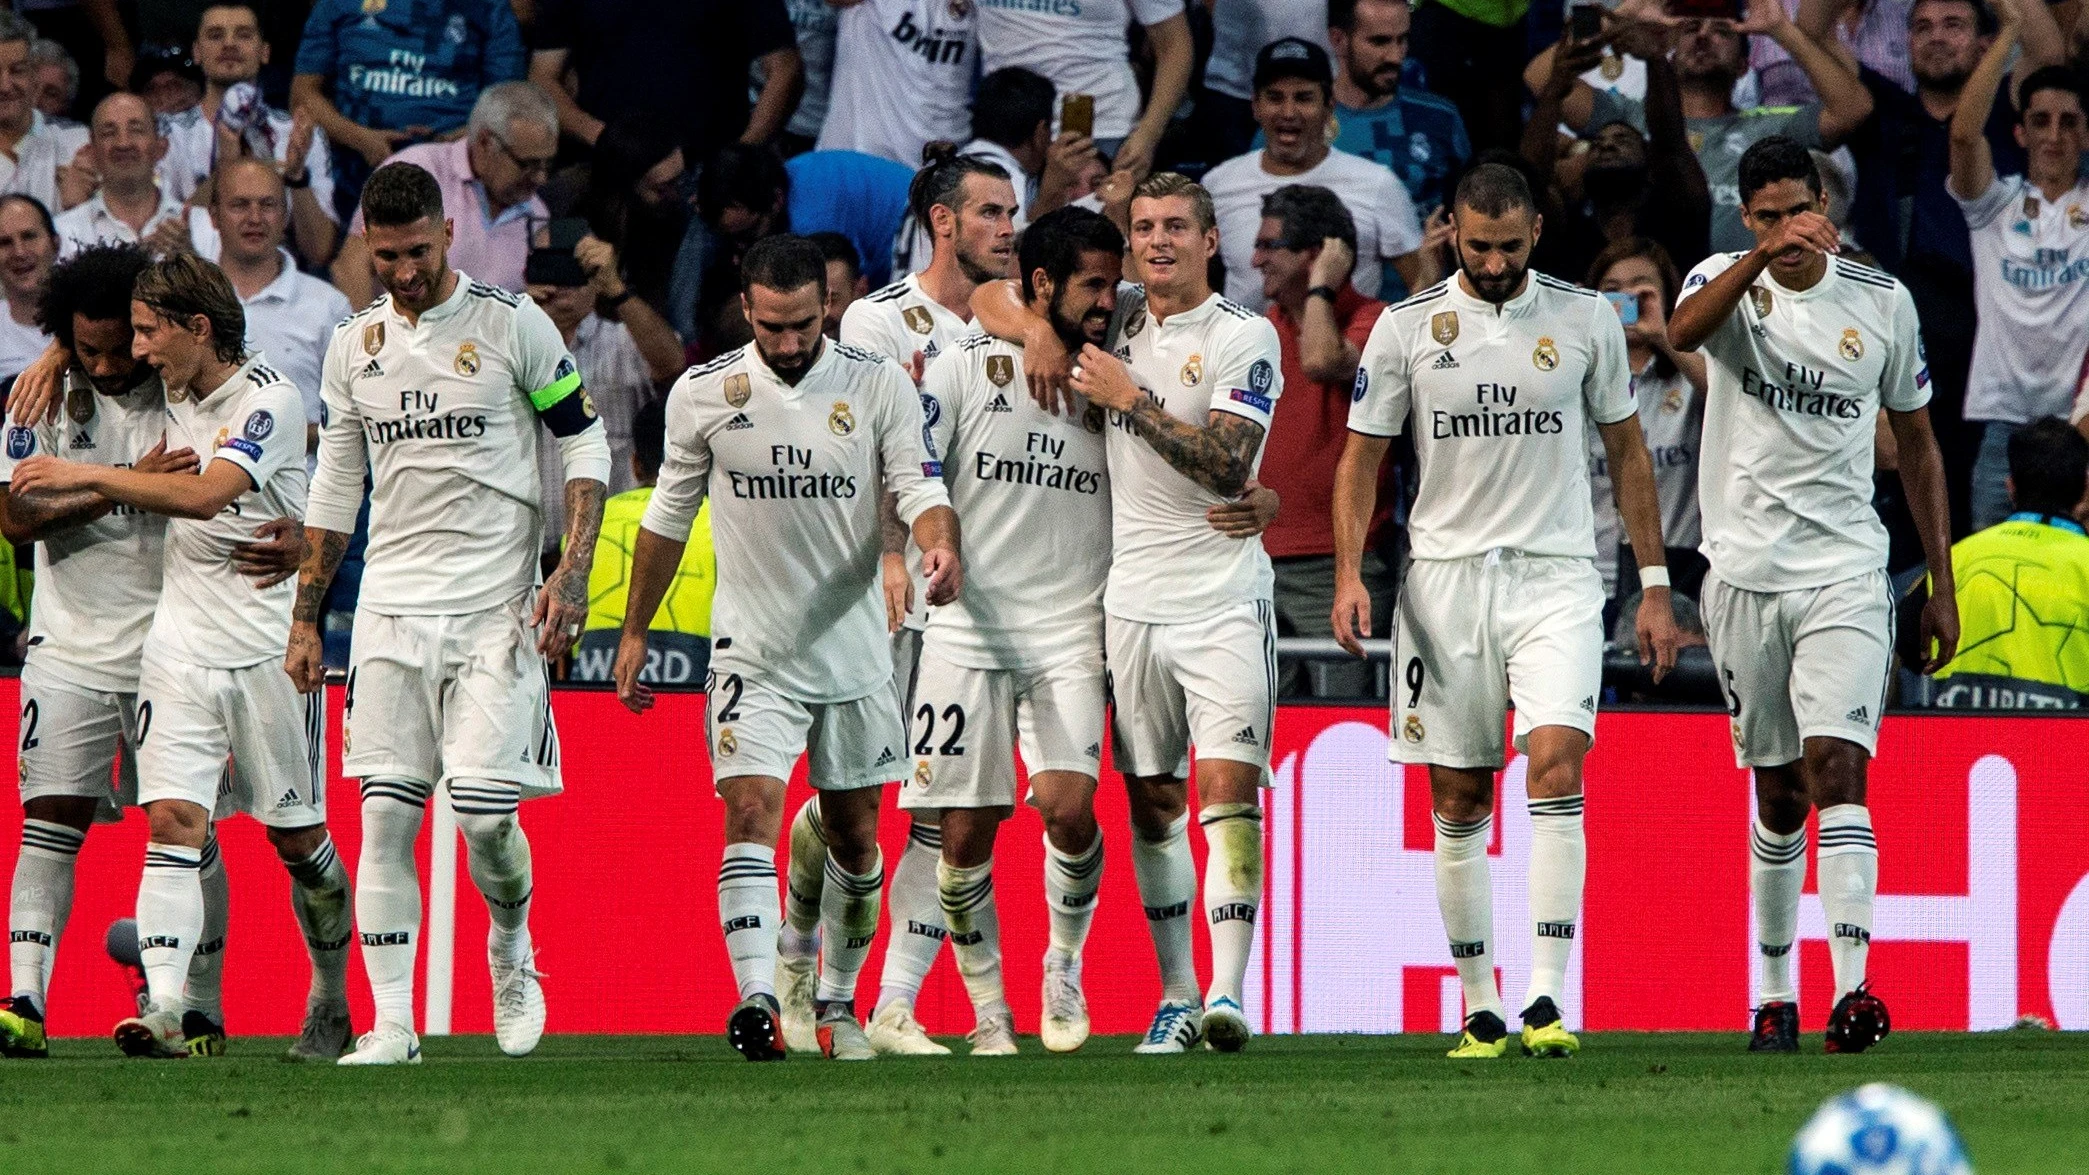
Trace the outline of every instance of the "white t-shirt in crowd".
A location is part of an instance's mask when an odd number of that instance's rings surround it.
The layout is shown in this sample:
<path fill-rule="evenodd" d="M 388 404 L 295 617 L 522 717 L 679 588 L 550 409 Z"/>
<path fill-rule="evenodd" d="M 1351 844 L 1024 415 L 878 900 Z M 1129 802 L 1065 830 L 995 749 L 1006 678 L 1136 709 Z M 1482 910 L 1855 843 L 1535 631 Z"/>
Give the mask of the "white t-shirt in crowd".
<path fill-rule="evenodd" d="M 1633 377 L 1633 391 L 1647 448 L 1652 460 L 1664 545 L 1671 548 L 1696 550 L 1702 540 L 1698 498 L 1698 468 L 1705 398 L 1679 370 L 1665 377 L 1656 374 L 1651 364 Z M 1593 422 L 1587 430 L 1592 500 L 1596 523 L 1597 568 L 1602 574 L 1607 595 L 1616 591 L 1619 548 L 1627 543 L 1608 466 L 1608 453 Z"/>
<path fill-rule="evenodd" d="M 1534 555 L 1593 558 L 1595 526 L 1589 497 L 1585 434 L 1590 425 L 1623 421 L 1634 409 L 1622 324 L 1600 295 L 1531 270 L 1523 291 L 1499 306 L 1466 293 L 1457 275 L 1382 313 L 1364 349 L 1354 387 L 1348 426 L 1354 432 L 1390 438 L 1410 426 L 1421 478 L 1408 526 L 1412 556 L 1421 560 L 1460 560 L 1501 548 Z"/>
<path fill-rule="evenodd" d="M 48 119 L 39 111 L 33 111 L 30 131 L 14 146 L 13 158 L 0 151 L 0 192 L 26 194 L 38 199 L 55 218 L 62 210 L 56 179 L 58 166 L 69 164 L 89 140 L 89 129 L 77 123 L 59 123 Z"/>
<path fill-rule="evenodd" d="M 1250 98 L 1255 59 L 1263 47 L 1279 39 L 1294 37 L 1307 40 L 1332 53 L 1328 35 L 1329 25 L 1326 0 L 1213 0 L 1211 7 L 1213 43 L 1204 76 L 1206 88 L 1244 101 Z"/>
<path fill-rule="evenodd" d="M 1091 406 L 1072 417 L 1044 412 L 1026 394 L 1021 347 L 981 333 L 964 337 L 927 377 L 921 397 L 950 496 L 964 527 L 965 579 L 958 600 L 934 612 L 924 645 L 955 664 L 984 669 L 1040 669 L 1067 660 L 1098 660 L 1101 654 L 1104 586 L 1110 565 L 1111 500 L 1102 409 Z"/>
<path fill-rule="evenodd" d="M 157 188 L 160 202 L 141 233 L 111 213 L 105 201 L 105 192 L 98 191 L 86 201 L 56 216 L 55 225 L 59 242 L 59 256 L 62 261 L 88 246 L 100 243 L 136 243 L 156 230 L 168 220 L 185 218 L 188 209 L 161 183 Z"/>
<path fill-rule="evenodd" d="M 1820 587 L 1885 567 L 1889 537 L 1872 505 L 1876 418 L 1881 407 L 1907 413 L 1927 404 L 1932 393 L 1912 297 L 1896 278 L 1836 256 L 1817 283 L 1805 291 L 1788 291 L 1767 270 L 1701 347 L 1708 361 L 1709 388 L 1701 449 L 1700 501 L 1705 553 L 1713 574 L 1732 586 L 1755 592 L 1781 592 Z M 1743 255 L 1719 253 L 1699 264 L 1684 281 L 1680 305 Z"/>
<path fill-rule="evenodd" d="M 106 693 L 136 693 L 141 651 L 160 597 L 167 518 L 118 505 L 95 521 L 49 535 L 36 543 L 37 593 L 30 617 L 29 663 L 69 684 Z M 66 404 L 56 424 L 9 425 L 0 459 L 0 481 L 11 481 L 16 463 L 34 455 L 57 456 L 71 461 L 128 467 L 158 444 L 166 430 L 167 406 L 161 382 L 156 375 L 122 396 L 101 396 L 83 376 L 69 372 Z"/>
<path fill-rule="evenodd" d="M 712 612 L 713 671 L 742 674 L 802 703 L 851 702 L 890 686 L 892 660 L 879 579 L 882 490 L 896 493 L 900 518 L 910 525 L 923 511 L 949 502 L 936 457 L 924 448 L 924 424 L 917 391 L 886 357 L 842 343 L 831 343 L 794 386 L 777 377 L 751 344 L 683 374 L 668 395 L 664 469 L 641 522 L 647 531 L 683 542 L 708 495 L 718 577 Z"/>
<path fill-rule="evenodd" d="M 972 84 L 978 59 L 974 4 L 969 0 L 864 0 L 839 12 L 830 105 L 818 139 L 818 150 L 846 150 L 881 156 L 915 169 L 922 165 L 922 146 L 931 141 L 963 142 L 970 134 Z"/>
<path fill-rule="evenodd" d="M 1124 414 L 1112 412 L 1106 437 L 1113 498 L 1113 559 L 1104 601 L 1109 615 L 1139 622 L 1169 624 L 1201 619 L 1230 604 L 1272 598 L 1273 568 L 1259 538 L 1235 539 L 1212 528 L 1204 512 L 1226 500 L 1177 471 L 1132 427 Z M 1279 339 L 1270 320 L 1214 292 L 1199 306 L 1155 323 L 1141 287 L 1120 293 L 1117 356 L 1128 364 L 1135 383 L 1174 418 L 1203 429 L 1214 411 L 1235 414 L 1268 429 L 1274 406 L 1283 389 Z M 1259 469 L 1262 447 L 1259 443 L 1253 464 Z"/>
<path fill-rule="evenodd" d="M 1382 285 L 1383 262 L 1415 251 L 1421 246 L 1421 228 L 1406 188 L 1388 168 L 1372 160 L 1331 148 L 1325 160 L 1301 175 L 1272 175 L 1262 167 L 1263 151 L 1251 151 L 1214 167 L 1202 180 L 1214 203 L 1220 237 L 1220 255 L 1226 267 L 1226 297 L 1255 311 L 1264 308 L 1261 273 L 1252 267 L 1253 246 L 1262 220 L 1262 199 L 1277 189 L 1292 185 L 1317 185 L 1331 190 L 1350 210 L 1357 230 L 1357 262 L 1351 281 L 1366 297 L 1375 297 Z"/>
<path fill-rule="evenodd" d="M 215 163 L 217 140 L 215 121 L 205 115 L 200 105 L 160 118 L 160 127 L 168 142 L 168 150 L 156 171 L 175 198 L 186 201 L 210 177 Z M 330 151 L 324 131 L 315 128 L 304 162 L 313 198 L 328 219 L 338 223 Z M 267 157 L 270 162 L 279 162 L 291 134 L 292 114 L 269 106 L 260 136 L 271 148 Z"/>
<path fill-rule="evenodd" d="M 266 589 L 257 588 L 232 562 L 233 547 L 250 540 L 261 521 L 304 515 L 308 484 L 305 462 L 304 409 L 300 392 L 256 354 L 217 389 L 166 397 L 165 430 L 169 449 L 192 448 L 206 467 L 219 460 L 229 461 L 249 477 L 249 487 L 221 512 L 207 519 L 173 518 L 167 524 L 163 588 L 146 644 L 154 653 L 194 666 L 233 670 L 282 658 L 286 646 L 296 588 L 294 578 Z"/>
<path fill-rule="evenodd" d="M 984 74 L 1014 65 L 1026 68 L 1052 81 L 1060 97 L 1081 92 L 1095 99 L 1094 136 L 1099 141 L 1120 140 L 1131 132 L 1141 111 L 1141 95 L 1129 58 L 1128 26 L 1134 20 L 1147 28 L 1184 14 L 1183 0 L 978 0 L 977 26 Z"/>
<path fill-rule="evenodd" d="M 2047 200 L 2021 176 L 1998 177 L 1976 200 L 1958 199 L 1970 231 L 1977 325 L 1964 411 L 1964 419 L 2018 423 L 2068 414 L 2089 331 L 2089 180 L 2081 180 L 2057 200 Z"/>
<path fill-rule="evenodd" d="M 40 355 L 50 340 L 39 328 L 33 325 L 25 326 L 14 321 L 8 304 L 0 300 L 0 380 L 18 375 Z"/>

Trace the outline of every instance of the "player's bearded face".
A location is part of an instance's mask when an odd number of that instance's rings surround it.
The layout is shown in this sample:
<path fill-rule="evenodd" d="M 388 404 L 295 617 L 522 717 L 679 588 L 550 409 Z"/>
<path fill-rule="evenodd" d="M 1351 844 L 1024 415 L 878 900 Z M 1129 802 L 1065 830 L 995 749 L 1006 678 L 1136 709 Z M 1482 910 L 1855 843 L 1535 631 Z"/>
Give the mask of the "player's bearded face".
<path fill-rule="evenodd" d="M 1462 204 L 1454 212 L 1460 269 L 1472 291 L 1479 299 L 1499 305 L 1516 296 L 1523 289 L 1531 251 L 1537 240 L 1542 222 L 1532 209 L 1511 207 L 1498 216 L 1489 216 Z"/>
<path fill-rule="evenodd" d="M 968 280 L 979 283 L 1005 278 L 1010 274 L 1014 256 L 1015 235 L 1013 221 L 1016 199 L 1012 185 L 1007 181 L 973 174 L 965 178 L 966 206 L 957 219 L 956 247 L 959 264 Z"/>
<path fill-rule="evenodd" d="M 416 313 L 434 306 L 448 273 L 446 254 L 451 238 L 450 222 L 425 218 L 404 226 L 368 226 L 364 239 L 380 283 L 400 306 Z"/>
<path fill-rule="evenodd" d="M 794 384 L 808 371 L 820 354 L 824 314 L 825 292 L 819 283 L 809 283 L 790 291 L 778 291 L 758 284 L 750 286 L 743 296 L 743 307 L 753 332 L 755 345 L 764 363 L 787 383 Z"/>
<path fill-rule="evenodd" d="M 134 357 L 131 325 L 128 319 L 92 320 L 76 314 L 73 322 L 75 363 L 100 394 L 123 395 L 144 382 L 153 373 L 150 366 Z"/>
<path fill-rule="evenodd" d="M 1103 344 L 1107 338 L 1110 321 L 1116 307 L 1116 288 L 1121 276 L 1121 261 L 1119 257 L 1099 251 L 1087 251 L 1082 254 L 1081 264 L 1053 294 L 1049 308 L 1050 318 L 1057 334 L 1070 350 L 1075 350 L 1083 343 Z"/>

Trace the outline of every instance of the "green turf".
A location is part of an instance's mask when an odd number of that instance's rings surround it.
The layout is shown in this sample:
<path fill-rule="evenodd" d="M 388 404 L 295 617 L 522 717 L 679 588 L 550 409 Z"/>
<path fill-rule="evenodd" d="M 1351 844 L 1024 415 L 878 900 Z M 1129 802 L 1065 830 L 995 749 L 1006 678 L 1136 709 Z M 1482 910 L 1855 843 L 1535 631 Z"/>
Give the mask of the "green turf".
<path fill-rule="evenodd" d="M 1133 1058 L 1130 1038 L 1098 1038 L 1076 1057 L 1049 1057 L 1028 1037 L 1022 1058 L 974 1062 L 961 1057 L 841 1065 L 805 1058 L 760 1067 L 742 1062 L 716 1037 L 552 1037 L 527 1061 L 501 1059 L 488 1038 L 433 1040 L 417 1070 L 353 1070 L 292 1066 L 272 1059 L 284 1041 L 235 1039 L 233 1056 L 214 1061 L 126 1062 L 102 1041 L 60 1041 L 50 1062 L 0 1061 L 0 1172 L 109 1171 L 502 1173 L 626 1171 L 1053 1172 L 1223 1173 L 1273 1171 L 1770 1173 L 1780 1171 L 1788 1139 L 1823 1097 L 1869 1080 L 1895 1080 L 1939 1101 L 1957 1118 L 1980 1173 L 2083 1171 L 2089 1164 L 2089 1039 L 2067 1034 L 1904 1035 L 1861 1057 L 1747 1057 L 1737 1036 L 1593 1034 L 1576 1060 L 1449 1063 L 1436 1036 L 1257 1039 L 1245 1055 Z"/>

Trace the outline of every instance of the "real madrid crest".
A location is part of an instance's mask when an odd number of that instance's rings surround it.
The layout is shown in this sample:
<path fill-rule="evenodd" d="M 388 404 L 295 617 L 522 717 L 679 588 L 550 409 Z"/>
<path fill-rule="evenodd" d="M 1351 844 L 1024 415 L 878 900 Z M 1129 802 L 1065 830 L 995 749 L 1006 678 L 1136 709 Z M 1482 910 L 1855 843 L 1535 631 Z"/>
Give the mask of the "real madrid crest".
<path fill-rule="evenodd" d="M 1864 350 L 1860 334 L 1856 328 L 1846 328 L 1842 333 L 1837 350 L 1846 361 L 1857 362 L 1863 357 Z"/>
<path fill-rule="evenodd" d="M 1191 354 L 1185 362 L 1179 374 L 1180 383 L 1185 387 L 1195 387 L 1201 381 L 1202 373 L 1201 354 Z"/>
<path fill-rule="evenodd" d="M 718 754 L 722 757 L 730 757 L 737 753 L 737 739 L 730 727 L 721 727 L 717 734 L 716 741 Z"/>
<path fill-rule="evenodd" d="M 2038 198 L 2026 196 L 2023 203 L 2023 213 L 2026 218 L 2035 220 L 2039 215 L 2040 204 Z"/>
<path fill-rule="evenodd" d="M 931 785 L 933 775 L 931 767 L 927 760 L 918 760 L 913 776 L 913 780 L 917 786 L 926 789 Z"/>
<path fill-rule="evenodd" d="M 1606 51 L 1599 64 L 1601 75 L 1606 81 L 1617 81 L 1622 75 L 1626 65 L 1621 57 Z"/>
<path fill-rule="evenodd" d="M 973 0 L 948 0 L 947 10 L 952 20 L 962 20 L 971 14 L 973 7 Z"/>
<path fill-rule="evenodd" d="M 737 408 L 744 406 L 751 396 L 751 378 L 745 373 L 735 373 L 728 376 L 723 383 L 723 395 L 728 405 Z"/>
<path fill-rule="evenodd" d="M 1441 346 L 1450 346 L 1459 337 L 1459 321 L 1456 311 L 1446 311 L 1434 315 L 1431 320 L 1431 337 Z"/>
<path fill-rule="evenodd" d="M 1662 404 L 1662 410 L 1669 413 L 1680 412 L 1684 406 L 1684 397 L 1682 391 L 1678 388 L 1672 387 L 1665 393 Z"/>
<path fill-rule="evenodd" d="M 909 328 L 916 333 L 927 335 L 933 332 L 934 322 L 932 315 L 925 307 L 906 307 L 902 312 L 903 318 Z"/>
<path fill-rule="evenodd" d="M 1425 738 L 1425 729 L 1422 721 L 1417 714 L 1408 714 L 1403 724 L 1403 735 L 1409 742 L 1420 744 Z"/>
<path fill-rule="evenodd" d="M 988 378 L 995 387 L 1006 387 L 1012 382 L 1014 375 L 1012 357 L 1004 355 L 989 355 L 986 359 L 985 370 Z"/>
<path fill-rule="evenodd" d="M 1774 302 L 1773 296 L 1767 288 L 1760 286 L 1751 286 L 1749 293 L 1759 318 L 1767 318 L 1771 313 Z"/>
<path fill-rule="evenodd" d="M 847 437 L 853 434 L 856 426 L 849 405 L 843 401 L 835 401 L 828 420 L 828 426 L 833 434 L 842 437 Z"/>
<path fill-rule="evenodd" d="M 1547 335 L 1539 338 L 1532 354 L 1533 365 L 1540 371 L 1549 372 L 1555 370 L 1559 365 L 1559 355 L 1553 339 Z"/>
<path fill-rule="evenodd" d="M 454 368 L 459 375 L 467 377 L 477 376 L 481 368 L 481 361 L 474 342 L 467 341 L 460 344 L 454 360 Z"/>
<path fill-rule="evenodd" d="M 362 341 L 366 354 L 374 356 L 380 352 L 384 346 L 386 334 L 385 324 L 382 320 L 368 324 L 364 329 Z"/>
<path fill-rule="evenodd" d="M 2071 229 L 2080 230 L 2089 227 L 2089 210 L 2085 210 L 2080 204 L 2068 206 L 2067 213 L 2068 224 Z"/>

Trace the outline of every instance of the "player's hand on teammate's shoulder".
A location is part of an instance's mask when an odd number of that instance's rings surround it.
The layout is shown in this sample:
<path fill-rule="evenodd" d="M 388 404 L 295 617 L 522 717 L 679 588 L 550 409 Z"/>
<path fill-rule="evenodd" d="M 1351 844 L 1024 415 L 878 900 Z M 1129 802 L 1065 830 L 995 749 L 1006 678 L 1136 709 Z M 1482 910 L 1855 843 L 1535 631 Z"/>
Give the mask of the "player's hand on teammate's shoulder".
<path fill-rule="evenodd" d="M 310 552 L 302 523 L 292 517 L 279 517 L 264 522 L 254 530 L 254 539 L 234 545 L 232 559 L 236 571 L 254 581 L 257 590 L 271 588 L 293 577 Z"/>
<path fill-rule="evenodd" d="M 9 416 L 18 423 L 33 426 L 38 423 L 56 423 L 58 409 L 62 400 L 63 376 L 72 359 L 71 351 L 54 340 L 17 377 L 8 395 L 7 408 Z"/>
<path fill-rule="evenodd" d="M 1093 403 L 1110 411 L 1129 412 L 1140 397 L 1139 389 L 1126 365 L 1108 352 L 1092 344 L 1085 344 L 1071 373 L 1071 386 Z"/>
<path fill-rule="evenodd" d="M 621 636 L 612 671 L 619 701 L 635 714 L 642 714 L 654 706 L 654 692 L 639 679 L 647 662 L 649 650 L 645 634 L 627 632 Z"/>
<path fill-rule="evenodd" d="M 1639 659 L 1642 665 L 1652 665 L 1652 680 L 1658 684 L 1674 667 L 1682 638 L 1674 617 L 1672 593 L 1667 587 L 1652 587 L 1643 592 L 1635 622 Z"/>

